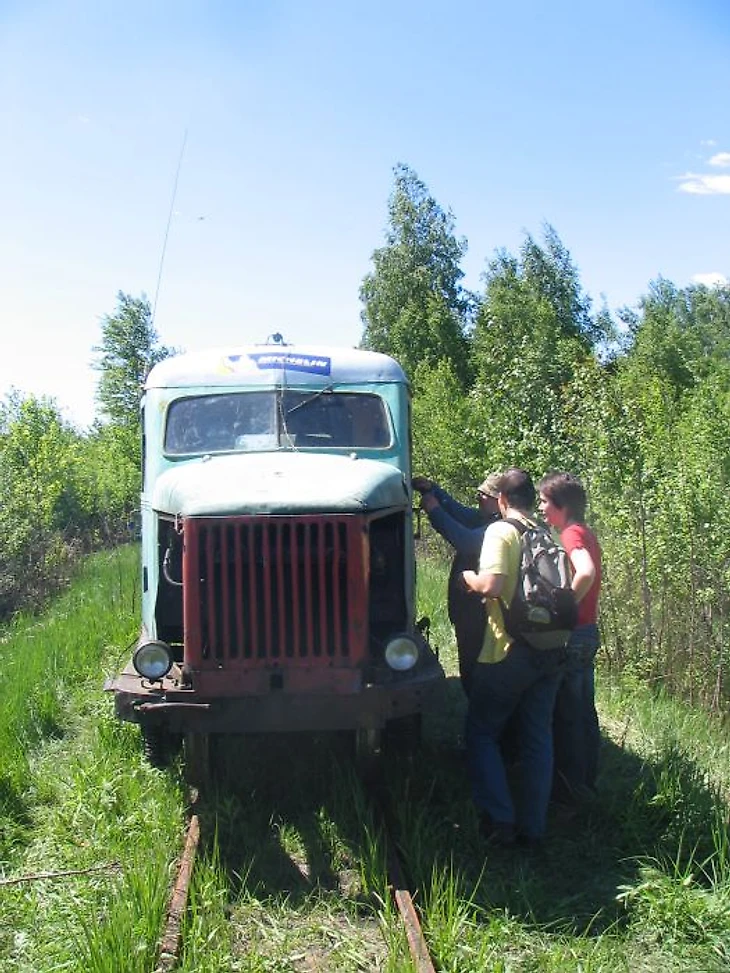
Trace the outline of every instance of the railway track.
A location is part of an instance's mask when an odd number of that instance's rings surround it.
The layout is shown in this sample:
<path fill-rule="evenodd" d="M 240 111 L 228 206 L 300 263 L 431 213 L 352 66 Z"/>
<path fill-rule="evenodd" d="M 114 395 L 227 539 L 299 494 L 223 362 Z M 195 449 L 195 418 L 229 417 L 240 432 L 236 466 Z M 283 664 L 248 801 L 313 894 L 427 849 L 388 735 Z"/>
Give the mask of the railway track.
<path fill-rule="evenodd" d="M 200 840 L 200 819 L 197 813 L 192 813 L 188 822 L 183 853 L 179 861 L 168 904 L 155 973 L 166 973 L 175 969 L 178 963 L 182 941 L 182 927 L 188 901 L 189 891 Z"/>
<path fill-rule="evenodd" d="M 392 825 L 387 796 L 378 777 L 368 782 L 367 792 L 376 825 L 383 836 L 387 868 L 387 886 L 402 922 L 414 970 L 418 973 L 436 973 L 424 934 L 412 891 L 405 877 L 405 870 L 391 832 Z M 159 942 L 158 957 L 154 973 L 172 973 L 178 966 L 182 950 L 184 922 L 195 865 L 201 841 L 201 813 L 200 796 L 194 795 L 187 823 L 184 846 L 170 891 L 163 929 Z"/>

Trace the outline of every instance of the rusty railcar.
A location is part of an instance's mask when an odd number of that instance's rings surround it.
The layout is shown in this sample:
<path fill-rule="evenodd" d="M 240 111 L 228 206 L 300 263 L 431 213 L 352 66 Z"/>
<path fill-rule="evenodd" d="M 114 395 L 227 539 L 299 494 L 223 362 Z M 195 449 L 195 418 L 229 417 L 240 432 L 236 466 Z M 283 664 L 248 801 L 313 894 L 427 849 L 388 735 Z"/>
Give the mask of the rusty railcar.
<path fill-rule="evenodd" d="M 387 725 L 418 718 L 444 673 L 415 614 L 415 565 L 412 515 L 409 387 L 401 367 L 388 356 L 359 350 L 296 346 L 278 343 L 205 351 L 168 358 L 150 371 L 143 400 L 144 464 L 142 502 L 142 627 L 130 662 L 106 687 L 114 694 L 117 716 L 140 725 L 148 757 L 163 763 L 175 741 L 185 737 L 191 752 L 213 733 L 347 730 L 366 748 L 374 748 Z"/>

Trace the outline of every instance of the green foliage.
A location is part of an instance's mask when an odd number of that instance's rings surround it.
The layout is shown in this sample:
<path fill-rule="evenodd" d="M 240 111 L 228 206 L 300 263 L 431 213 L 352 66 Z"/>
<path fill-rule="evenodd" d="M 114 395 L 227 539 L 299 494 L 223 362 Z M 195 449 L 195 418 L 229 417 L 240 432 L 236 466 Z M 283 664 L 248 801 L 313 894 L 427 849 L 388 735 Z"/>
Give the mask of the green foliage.
<path fill-rule="evenodd" d="M 601 620 L 606 651 L 616 668 L 659 684 L 719 711 L 730 697 L 727 650 L 730 566 L 730 364 L 730 289 L 694 286 L 681 290 L 663 279 L 652 283 L 637 312 L 622 311 L 623 334 L 619 336 L 606 308 L 593 315 L 570 255 L 549 225 L 540 244 L 528 234 L 516 256 L 500 250 L 489 264 L 473 333 L 469 369 L 475 380 L 465 387 L 453 357 L 423 355 L 413 367 L 414 466 L 464 498 L 482 472 L 518 464 L 538 478 L 550 469 L 569 469 L 582 477 L 589 493 L 589 517 L 602 542 L 604 565 Z M 413 316 L 409 325 L 422 331 L 411 340 L 415 349 L 428 342 L 427 315 Z M 393 289 L 391 306 L 407 311 L 407 298 Z"/>
<path fill-rule="evenodd" d="M 481 969 L 657 973 L 685 969 L 721 973 L 730 959 L 730 854 L 726 824 L 730 767 L 726 734 L 702 712 L 641 688 L 611 682 L 599 671 L 599 706 L 603 731 L 601 799 L 567 824 L 550 819 L 550 840 L 538 856 L 485 847 L 478 836 L 465 769 L 454 748 L 463 727 L 463 709 L 449 708 L 451 696 L 460 696 L 453 642 L 442 655 L 450 678 L 428 712 L 424 748 L 407 759 L 386 756 L 383 770 L 394 818 L 392 834 L 406 867 L 431 954 L 439 969 L 462 973 Z M 137 552 L 132 547 L 87 564 L 87 576 L 43 618 L 6 631 L 0 647 L 0 674 L 8 661 L 44 657 L 29 681 L 4 680 L 2 717 L 10 699 L 17 718 L 25 715 L 25 701 L 48 681 L 65 687 L 55 732 L 25 740 L 23 832 L 3 848 L 3 879 L 19 882 L 0 889 L 0 968 L 12 971 L 146 971 L 154 968 L 164 909 L 181 842 L 186 798 L 177 771 L 157 772 L 141 761 L 137 729 L 117 721 L 100 687 L 105 670 L 117 667 L 136 625 Z M 300 969 L 355 971 L 411 969 L 408 946 L 386 877 L 383 835 L 376 827 L 367 792 L 352 772 L 340 741 L 298 736 L 294 762 L 290 739 L 236 738 L 219 751 L 220 786 L 199 805 L 203 837 L 195 867 L 180 970 L 195 971 Z M 422 561 L 421 610 L 442 603 L 448 569 L 442 562 Z M 75 874 L 39 879 L 38 873 L 66 870 Z"/>
<path fill-rule="evenodd" d="M 574 468 L 577 455 L 569 431 L 570 403 L 566 394 L 575 371 L 593 360 L 593 348 L 604 335 L 604 318 L 591 318 L 589 299 L 583 295 L 571 259 L 552 228 L 546 227 L 544 248 L 527 235 L 518 258 L 501 251 L 490 264 L 485 277 L 486 289 L 477 317 L 474 338 L 474 356 L 477 379 L 471 398 L 471 420 L 467 429 L 469 441 L 481 441 L 481 453 L 490 457 L 489 468 L 519 465 L 538 475 L 550 468 Z"/>
<path fill-rule="evenodd" d="M 158 337 L 153 325 L 151 305 L 145 295 L 135 298 L 120 291 L 117 296 L 117 308 L 114 313 L 105 315 L 102 319 L 102 343 L 93 349 L 98 355 L 94 366 L 101 374 L 98 387 L 97 398 L 103 414 L 114 423 L 122 427 L 138 430 L 140 401 L 145 380 L 153 365 L 172 354 L 172 350 L 157 345 Z"/>
<path fill-rule="evenodd" d="M 449 361 L 464 388 L 469 376 L 468 349 L 466 330 L 471 300 L 459 284 L 464 274 L 458 264 L 466 250 L 465 242 L 454 237 L 454 218 L 440 208 L 416 174 L 404 164 L 395 167 L 395 186 L 389 202 L 390 225 L 386 237 L 386 245 L 373 253 L 374 270 L 364 278 L 360 291 L 363 326 L 363 347 L 386 353 L 396 358 L 412 378 L 419 365 L 435 366 L 441 360 Z"/>
<path fill-rule="evenodd" d="M 710 289 L 696 285 L 680 290 L 670 282 L 661 278 L 651 284 L 648 293 L 641 301 L 642 315 L 632 320 L 633 344 L 630 354 L 634 367 L 644 374 L 660 373 L 666 377 L 678 395 L 712 373 L 717 366 L 726 362 L 730 351 L 730 287 Z"/>
<path fill-rule="evenodd" d="M 11 393 L 0 406 L 0 619 L 22 608 L 37 607 L 54 591 L 66 583 L 81 554 L 102 545 L 127 540 L 141 485 L 139 405 L 142 383 L 153 364 L 170 354 L 167 348 L 157 346 L 147 298 L 135 299 L 119 292 L 117 312 L 104 318 L 97 366 L 101 372 L 98 395 L 109 423 L 96 425 L 84 435 L 62 418 L 54 400 Z"/>
<path fill-rule="evenodd" d="M 77 587 L 65 593 L 42 620 L 20 617 L 0 632 L 0 681 L 2 685 L 3 704 L 0 708 L 0 859 L 5 859 L 22 838 L 27 823 L 27 804 L 31 755 L 46 739 L 64 734 L 68 723 L 66 704 L 73 685 L 93 674 L 100 680 L 100 658 L 105 644 L 115 638 L 126 644 L 135 628 L 128 629 L 130 612 L 136 603 L 129 573 L 136 572 L 138 553 L 136 548 L 120 548 L 114 555 L 102 554 L 86 561 Z"/>
<path fill-rule="evenodd" d="M 606 339 L 604 317 L 594 318 L 591 314 L 591 300 L 583 292 L 578 273 L 570 254 L 550 224 L 543 224 L 543 246 L 539 245 L 528 233 L 520 250 L 522 282 L 536 303 L 546 302 L 550 308 L 558 330 L 562 335 L 579 339 L 587 346 L 595 346 Z"/>
<path fill-rule="evenodd" d="M 81 441 L 77 432 L 62 419 L 54 403 L 50 400 L 11 396 L 0 412 L 0 617 L 10 612 L 19 604 L 41 600 L 57 586 L 73 559 L 88 511 L 87 498 L 83 489 L 79 450 Z"/>
<path fill-rule="evenodd" d="M 72 427 L 62 420 L 55 405 L 48 400 L 30 397 L 25 399 L 11 399 L 4 411 L 2 421 L 2 451 L 0 455 L 5 494 L 4 505 L 13 510 L 15 520 L 23 522 L 33 520 L 40 526 L 50 529 L 64 525 L 74 486 L 75 458 L 74 452 L 78 443 L 78 438 Z"/>
<path fill-rule="evenodd" d="M 605 638 L 616 664 L 718 710 L 728 695 L 725 657 L 730 511 L 727 492 L 730 470 L 728 366 L 725 358 L 728 294 L 695 287 L 683 292 L 660 280 L 642 304 L 643 313 L 632 320 L 632 341 L 595 388 L 596 394 L 576 397 L 576 420 L 573 427 L 591 497 L 592 518 L 602 538 L 607 574 L 601 603 Z"/>
<path fill-rule="evenodd" d="M 94 514 L 94 529 L 99 540 L 105 543 L 113 543 L 126 538 L 129 524 L 138 505 L 138 500 L 141 489 L 141 469 L 138 459 L 139 448 L 136 430 L 114 424 L 106 424 L 95 427 L 85 439 L 82 449 L 83 467 Z"/>
<path fill-rule="evenodd" d="M 140 483 L 139 465 L 134 455 L 139 449 L 132 441 L 134 430 L 114 425 L 99 426 L 84 436 L 62 418 L 53 401 L 13 395 L 0 408 L 0 619 L 21 608 L 36 607 L 68 580 L 81 554 L 99 546 L 127 539 L 130 517 L 138 502 Z"/>
<path fill-rule="evenodd" d="M 730 288 L 679 287 L 663 279 L 651 283 L 636 312 L 623 309 L 619 337 L 606 308 L 594 315 L 570 255 L 551 225 L 544 226 L 541 241 L 527 234 L 517 254 L 499 250 L 488 265 L 480 300 L 463 290 L 460 264 L 467 243 L 455 236 L 453 215 L 442 210 L 413 170 L 401 164 L 396 168 L 385 245 L 373 253 L 373 269 L 361 285 L 363 345 L 395 355 L 405 366 L 413 387 L 414 466 L 466 500 L 484 471 L 520 464 L 537 478 L 549 469 L 564 468 L 580 474 L 589 490 L 590 521 L 599 532 L 604 558 L 601 622 L 607 655 L 618 670 L 668 687 L 720 712 L 730 697 L 727 657 L 730 567 Z M 98 347 L 99 399 L 107 421 L 83 436 L 62 419 L 54 402 L 11 395 L 0 407 L 0 618 L 41 602 L 66 582 L 81 552 L 125 539 L 140 493 L 139 399 L 148 369 L 170 352 L 157 344 L 149 301 L 119 292 L 117 310 L 102 319 L 102 340 Z"/>
<path fill-rule="evenodd" d="M 459 380 L 450 361 L 440 361 L 432 368 L 423 363 L 416 367 L 414 383 L 418 391 L 413 400 L 413 466 L 419 473 L 433 477 L 457 495 L 473 495 L 475 482 L 480 476 L 471 463 L 477 448 L 476 444 L 469 448 L 466 443 L 470 423 L 469 400 L 463 396 Z"/>

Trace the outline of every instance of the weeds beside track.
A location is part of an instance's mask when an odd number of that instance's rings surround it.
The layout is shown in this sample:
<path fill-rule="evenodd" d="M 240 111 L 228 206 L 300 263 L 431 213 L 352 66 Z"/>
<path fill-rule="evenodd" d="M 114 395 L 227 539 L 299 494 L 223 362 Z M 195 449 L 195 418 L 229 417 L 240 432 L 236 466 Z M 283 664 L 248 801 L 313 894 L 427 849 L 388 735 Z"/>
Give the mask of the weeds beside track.
<path fill-rule="evenodd" d="M 673 973 L 689 969 L 717 973 L 730 967 L 730 849 L 727 794 L 730 783 L 730 748 L 725 734 L 703 715 L 636 686 L 609 687 L 599 679 L 603 739 L 600 801 L 568 825 L 552 819 L 550 841 L 540 859 L 524 859 L 480 845 L 459 746 L 463 703 L 442 610 L 444 571 L 421 588 L 450 677 L 437 707 L 427 717 L 424 748 L 409 763 L 388 759 L 383 768 L 394 821 L 389 831 L 403 856 L 436 970 L 457 973 L 479 970 Z M 9 883 L 0 887 L 0 968 L 7 973 L 150 973 L 155 964 L 185 819 L 186 795 L 179 766 L 163 773 L 144 764 L 137 728 L 117 722 L 101 686 L 136 632 L 136 552 L 130 548 L 103 562 L 44 619 L 19 620 L 0 643 L 0 688 L 5 790 L 0 793 L 0 870 Z M 366 795 L 339 749 L 301 738 L 296 741 L 231 740 L 220 766 L 221 785 L 201 812 L 202 839 L 186 909 L 179 973 L 290 973 L 309 970 L 402 972 L 413 969 L 405 935 L 388 887 L 384 848 Z"/>
<path fill-rule="evenodd" d="M 415 973 L 435 973 L 418 913 L 414 905 L 413 895 L 406 882 L 394 840 L 388 831 L 388 801 L 379 772 L 372 773 L 371 767 L 371 774 L 363 783 L 386 862 L 386 885 L 401 919 Z M 183 853 L 179 861 L 169 900 L 155 973 L 166 973 L 178 967 L 182 946 L 182 931 L 194 866 L 200 841 L 200 799 L 196 793 L 193 808 L 188 822 Z"/>

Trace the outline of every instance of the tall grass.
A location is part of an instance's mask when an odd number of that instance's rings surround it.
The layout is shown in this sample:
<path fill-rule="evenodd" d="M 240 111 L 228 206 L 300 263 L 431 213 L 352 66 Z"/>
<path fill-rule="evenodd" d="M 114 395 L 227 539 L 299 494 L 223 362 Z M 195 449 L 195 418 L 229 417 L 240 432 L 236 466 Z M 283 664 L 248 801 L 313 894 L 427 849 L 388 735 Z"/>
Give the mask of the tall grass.
<path fill-rule="evenodd" d="M 720 970 L 727 968 L 730 939 L 730 873 L 728 869 L 730 774 L 730 746 L 720 722 L 665 695 L 631 683 L 611 682 L 600 666 L 597 678 L 603 738 L 599 798 L 577 818 L 566 822 L 551 810 L 549 843 L 540 855 L 525 856 L 483 847 L 479 841 L 463 763 L 455 761 L 452 746 L 465 705 L 456 688 L 456 661 L 451 648 L 441 656 L 449 675 L 442 714 L 432 714 L 430 741 L 408 777 L 396 768 L 389 781 L 400 816 L 400 834 L 415 883 L 421 890 L 427 932 L 442 969 Z M 439 620 L 434 628 L 437 640 L 446 643 L 447 633 L 441 625 L 438 602 L 445 599 L 446 571 L 443 562 L 425 560 L 419 564 L 419 595 L 424 611 Z M 451 745 L 444 731 L 451 719 Z"/>
<path fill-rule="evenodd" d="M 100 554 L 86 561 L 79 579 L 40 617 L 19 617 L 3 631 L 0 655 L 3 705 L 0 709 L 0 829 L 3 874 L 20 881 L 0 888 L 0 965 L 3 970 L 69 970 L 150 972 L 168 889 L 169 872 L 181 824 L 180 790 L 174 778 L 157 774 L 141 762 L 136 729 L 120 724 L 112 715 L 112 701 L 102 693 L 104 677 L 124 656 L 138 627 L 137 608 L 138 549 L 131 547 Z"/>
<path fill-rule="evenodd" d="M 551 813 L 549 843 L 537 857 L 484 847 L 478 834 L 460 749 L 465 704 L 456 673 L 456 656 L 444 606 L 446 569 L 443 562 L 419 562 L 419 601 L 449 678 L 426 715 L 424 744 L 416 756 L 387 752 L 383 768 L 401 852 L 439 971 L 558 971 L 667 973 L 684 969 L 716 973 L 730 966 L 730 861 L 728 831 L 728 741 L 708 717 L 634 685 L 609 684 L 599 671 L 599 706 L 604 737 L 598 800 L 569 823 Z M 164 773 L 143 763 L 137 728 L 118 722 L 101 687 L 106 671 L 116 667 L 137 630 L 135 550 L 89 565 L 89 574 L 45 618 L 17 620 L 0 648 L 3 701 L 3 731 L 14 750 L 0 754 L 11 801 L 0 815 L 4 846 L 3 873 L 29 881 L 0 887 L 0 968 L 5 972 L 148 973 L 153 967 L 170 880 L 181 845 L 185 800 L 179 765 Z M 204 839 L 197 861 L 180 968 L 185 973 L 240 971 L 407 971 L 413 967 L 387 884 L 384 847 L 362 784 L 353 772 L 347 741 L 334 737 L 283 736 L 231 739 L 218 750 L 217 785 L 201 809 Z M 74 875 L 40 878 L 41 872 L 76 871 Z M 47 701 L 26 707 L 18 697 Z"/>
<path fill-rule="evenodd" d="M 36 748 L 43 740 L 64 735 L 68 726 L 69 702 L 79 685 L 102 681 L 102 665 L 112 645 L 116 651 L 130 643 L 135 630 L 137 548 L 126 547 L 99 555 L 84 562 L 78 581 L 54 602 L 47 612 L 40 616 L 20 615 L 0 630 L 0 682 L 2 701 L 0 708 L 0 860 L 7 861 L 24 834 L 29 823 L 26 797 L 30 778 L 29 762 Z"/>

